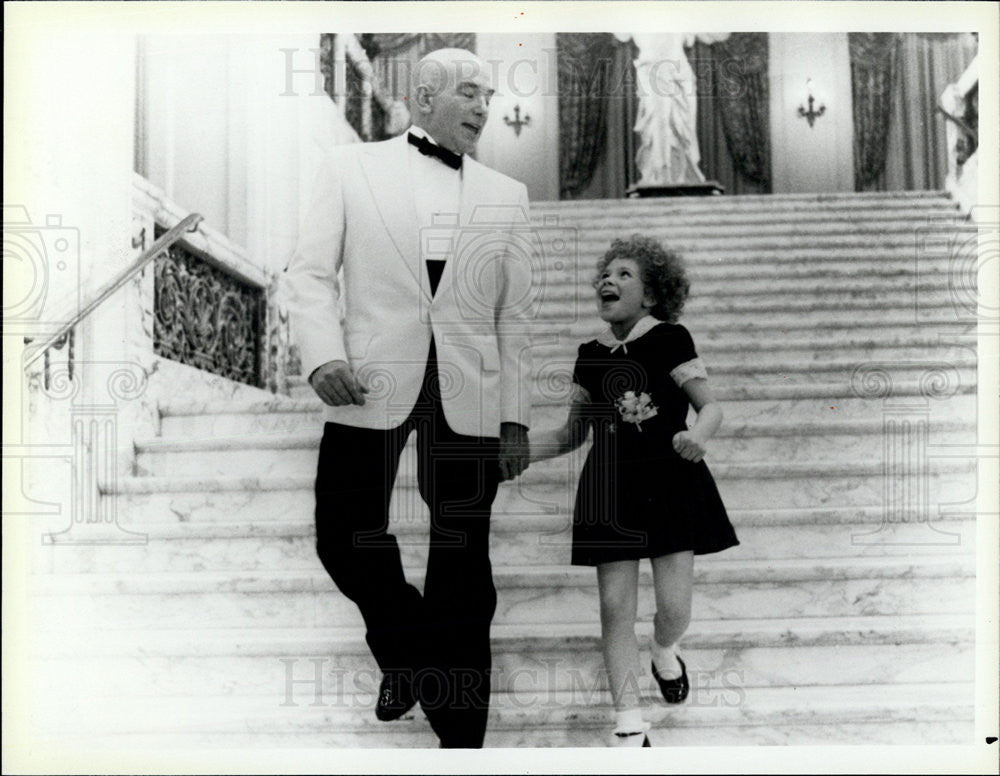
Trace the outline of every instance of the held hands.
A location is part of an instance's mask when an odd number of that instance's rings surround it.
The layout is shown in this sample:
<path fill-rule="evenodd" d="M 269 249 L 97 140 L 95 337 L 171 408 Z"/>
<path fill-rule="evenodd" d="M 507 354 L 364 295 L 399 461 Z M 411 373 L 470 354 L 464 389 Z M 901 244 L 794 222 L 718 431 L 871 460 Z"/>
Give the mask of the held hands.
<path fill-rule="evenodd" d="M 528 468 L 530 451 L 527 428 L 521 424 L 509 422 L 501 423 L 499 447 L 499 464 L 502 481 L 512 480 Z"/>
<path fill-rule="evenodd" d="M 706 451 L 706 444 L 707 440 L 703 439 L 701 435 L 692 430 L 677 432 L 679 433 L 675 434 L 672 441 L 674 450 L 684 459 L 695 463 L 700 461 L 704 458 Z"/>
<path fill-rule="evenodd" d="M 342 360 L 335 360 L 326 363 L 315 369 L 309 377 L 309 383 L 322 401 L 327 405 L 338 406 L 353 404 L 361 406 L 365 404 L 364 394 L 369 391 L 354 375 L 348 363 Z"/>

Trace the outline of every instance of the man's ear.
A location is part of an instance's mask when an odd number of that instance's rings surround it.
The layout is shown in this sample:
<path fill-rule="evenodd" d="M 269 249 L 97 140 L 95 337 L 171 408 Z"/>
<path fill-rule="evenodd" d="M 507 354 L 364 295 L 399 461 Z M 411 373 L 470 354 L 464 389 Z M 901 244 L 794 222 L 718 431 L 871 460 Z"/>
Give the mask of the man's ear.
<path fill-rule="evenodd" d="M 415 95 L 416 109 L 424 114 L 429 114 L 433 108 L 433 96 L 430 87 L 426 85 L 420 85 L 415 91 Z"/>

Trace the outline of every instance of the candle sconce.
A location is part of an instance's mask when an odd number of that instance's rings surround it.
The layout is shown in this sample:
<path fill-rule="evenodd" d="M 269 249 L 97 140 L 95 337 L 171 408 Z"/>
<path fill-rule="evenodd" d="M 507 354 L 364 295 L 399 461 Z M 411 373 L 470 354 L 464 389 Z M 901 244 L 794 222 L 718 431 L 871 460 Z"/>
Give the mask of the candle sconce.
<path fill-rule="evenodd" d="M 825 105 L 820 104 L 817 110 L 814 106 L 815 104 L 815 98 L 813 92 L 812 80 L 807 78 L 808 102 L 808 111 L 800 105 L 798 109 L 798 115 L 807 119 L 810 128 L 812 128 L 816 119 L 824 114 L 826 109 Z"/>
<path fill-rule="evenodd" d="M 508 116 L 504 116 L 503 120 L 506 125 L 513 127 L 516 136 L 519 137 L 522 127 L 528 126 L 530 122 L 530 116 L 526 114 L 523 121 L 520 116 L 520 106 L 518 104 L 514 106 L 514 120 L 512 121 Z"/>

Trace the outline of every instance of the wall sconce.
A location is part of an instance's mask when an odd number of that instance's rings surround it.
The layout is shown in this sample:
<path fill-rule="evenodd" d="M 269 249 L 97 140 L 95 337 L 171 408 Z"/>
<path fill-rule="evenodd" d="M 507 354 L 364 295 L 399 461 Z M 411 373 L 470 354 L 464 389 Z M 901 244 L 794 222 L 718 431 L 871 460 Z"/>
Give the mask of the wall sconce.
<path fill-rule="evenodd" d="M 798 109 L 798 115 L 807 119 L 810 128 L 814 126 L 815 119 L 821 116 L 825 113 L 825 105 L 820 105 L 818 110 L 814 109 L 815 97 L 814 99 L 812 80 L 807 78 L 808 102 L 808 112 L 800 105 Z"/>
<path fill-rule="evenodd" d="M 518 138 L 519 137 L 522 127 L 530 125 L 530 116 L 526 114 L 523 121 L 520 116 L 520 107 L 517 103 L 514 108 L 514 120 L 512 121 L 505 115 L 503 119 L 505 124 L 514 128 L 515 134 Z"/>

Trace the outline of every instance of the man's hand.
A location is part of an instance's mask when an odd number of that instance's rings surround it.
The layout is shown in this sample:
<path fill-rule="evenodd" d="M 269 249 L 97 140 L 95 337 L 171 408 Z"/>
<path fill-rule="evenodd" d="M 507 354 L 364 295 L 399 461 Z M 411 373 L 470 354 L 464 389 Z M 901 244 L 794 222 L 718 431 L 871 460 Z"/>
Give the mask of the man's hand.
<path fill-rule="evenodd" d="M 528 468 L 530 451 L 527 428 L 521 424 L 510 422 L 501 423 L 499 447 L 499 464 L 501 475 L 501 481 L 512 480 Z"/>
<path fill-rule="evenodd" d="M 674 435 L 672 442 L 674 450 L 684 459 L 693 462 L 698 462 L 702 460 L 706 452 L 706 441 L 701 438 L 701 436 L 694 431 L 681 431 Z"/>
<path fill-rule="evenodd" d="M 342 360 L 335 360 L 326 363 L 315 369 L 309 377 L 309 383 L 322 401 L 327 405 L 338 406 L 353 404 L 361 406 L 365 404 L 364 395 L 368 389 L 356 379 L 348 363 Z"/>

